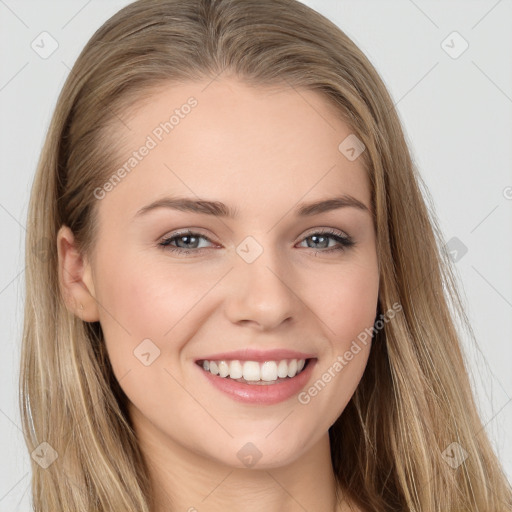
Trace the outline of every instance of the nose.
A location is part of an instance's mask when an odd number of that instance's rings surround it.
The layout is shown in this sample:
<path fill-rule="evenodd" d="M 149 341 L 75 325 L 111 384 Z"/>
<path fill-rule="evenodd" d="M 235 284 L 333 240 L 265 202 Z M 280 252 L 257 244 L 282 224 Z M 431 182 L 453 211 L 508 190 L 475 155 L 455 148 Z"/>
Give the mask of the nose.
<path fill-rule="evenodd" d="M 277 256 L 275 251 L 266 248 L 256 260 L 250 263 L 237 256 L 234 263 L 235 267 L 230 274 L 230 284 L 226 291 L 225 306 L 225 314 L 230 321 L 235 324 L 251 324 L 260 331 L 269 330 L 277 328 L 284 322 L 291 322 L 298 317 L 302 303 L 298 297 L 298 291 L 294 289 L 293 269 Z"/>

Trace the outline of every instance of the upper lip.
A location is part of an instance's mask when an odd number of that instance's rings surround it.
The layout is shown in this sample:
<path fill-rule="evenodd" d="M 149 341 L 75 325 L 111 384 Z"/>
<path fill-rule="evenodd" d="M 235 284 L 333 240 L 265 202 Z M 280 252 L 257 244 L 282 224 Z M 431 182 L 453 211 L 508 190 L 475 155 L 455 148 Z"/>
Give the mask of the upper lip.
<path fill-rule="evenodd" d="M 216 361 L 221 360 L 237 360 L 262 362 L 269 361 L 277 361 L 285 359 L 304 359 L 315 358 L 314 354 L 310 354 L 287 349 L 258 350 L 256 349 L 245 349 L 236 351 L 217 353 L 202 357 L 195 361 L 212 360 Z"/>

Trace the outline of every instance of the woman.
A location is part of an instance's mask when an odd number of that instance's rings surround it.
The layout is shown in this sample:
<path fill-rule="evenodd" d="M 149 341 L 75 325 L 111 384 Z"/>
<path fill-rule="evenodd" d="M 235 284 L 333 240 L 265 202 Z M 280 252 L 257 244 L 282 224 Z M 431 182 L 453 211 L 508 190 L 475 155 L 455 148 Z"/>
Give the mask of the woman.
<path fill-rule="evenodd" d="M 292 510 L 349 511 L 512 511 L 512 493 L 477 414 L 450 306 L 466 321 L 434 217 L 427 209 L 394 106 L 377 72 L 345 33 L 316 12 L 293 0 L 200 0 L 195 2 L 142 0 L 123 8 L 95 33 L 75 63 L 59 99 L 32 188 L 27 246 L 48 245 L 47 253 L 27 251 L 27 287 L 21 375 L 21 408 L 26 441 L 33 458 L 33 499 L 36 511 Z"/>

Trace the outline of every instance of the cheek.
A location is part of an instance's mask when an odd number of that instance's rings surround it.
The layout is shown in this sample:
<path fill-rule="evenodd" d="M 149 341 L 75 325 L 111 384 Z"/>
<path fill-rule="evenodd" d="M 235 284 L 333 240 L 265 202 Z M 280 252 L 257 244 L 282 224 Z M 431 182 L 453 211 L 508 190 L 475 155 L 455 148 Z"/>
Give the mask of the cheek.
<path fill-rule="evenodd" d="M 105 251 L 104 258 L 99 266 L 100 271 L 97 276 L 98 284 L 95 288 L 98 300 L 100 321 L 110 359 L 118 377 L 132 368 L 140 366 L 133 352 L 146 339 L 151 340 L 159 350 L 163 348 L 164 334 L 172 328 L 180 316 L 180 309 L 182 287 L 178 280 L 168 280 L 152 266 L 140 261 L 141 259 L 125 253 L 109 253 Z M 177 288 L 175 294 L 173 288 Z"/>
<path fill-rule="evenodd" d="M 131 369 L 141 371 L 141 365 L 136 354 L 149 352 L 151 358 L 157 356 L 151 364 L 152 368 L 174 365 L 183 348 L 201 325 L 202 318 L 205 314 L 206 295 L 218 278 L 213 272 L 197 273 L 190 265 L 186 270 L 164 264 L 149 263 L 136 256 L 130 257 L 126 254 L 116 260 L 116 265 L 104 272 L 100 287 L 101 295 L 100 302 L 104 307 L 100 313 L 100 319 L 110 359 L 117 376 L 121 376 Z M 152 373 L 145 372 L 144 379 Z"/>
<path fill-rule="evenodd" d="M 329 335 L 337 349 L 341 349 L 367 328 L 373 326 L 377 311 L 379 284 L 378 271 L 376 265 L 358 266 L 354 265 L 343 269 L 336 273 L 331 273 L 327 284 L 324 288 L 323 295 L 318 295 L 317 303 L 321 305 L 319 312 L 328 328 Z"/>
<path fill-rule="evenodd" d="M 378 273 L 368 268 L 354 270 L 341 273 L 331 280 L 331 293 L 325 295 L 322 303 L 324 307 L 318 310 L 321 318 L 327 326 L 325 330 L 329 340 L 330 347 L 325 352 L 310 386 L 304 389 L 298 396 L 299 403 L 311 415 L 322 414 L 324 429 L 329 428 L 344 410 L 355 391 L 365 370 L 372 344 L 372 328 L 375 322 L 378 297 Z"/>
<path fill-rule="evenodd" d="M 130 334 L 131 338 L 142 338 L 154 336 L 161 339 L 205 292 L 205 285 L 185 272 L 176 271 L 170 272 L 164 267 L 155 265 L 136 257 L 129 258 L 125 256 L 107 269 L 103 273 L 103 277 L 99 280 L 101 292 L 98 297 L 100 302 L 104 307 L 104 311 L 99 313 L 102 317 L 102 322 L 108 325 L 114 323 L 122 324 Z"/>

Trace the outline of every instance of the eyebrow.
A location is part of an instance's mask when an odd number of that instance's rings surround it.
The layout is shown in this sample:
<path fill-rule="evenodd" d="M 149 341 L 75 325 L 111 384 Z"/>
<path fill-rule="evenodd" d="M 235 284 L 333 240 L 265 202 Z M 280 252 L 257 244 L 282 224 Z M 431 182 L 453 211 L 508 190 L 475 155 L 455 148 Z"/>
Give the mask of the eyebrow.
<path fill-rule="evenodd" d="M 197 213 L 226 218 L 234 219 L 238 217 L 239 211 L 237 208 L 232 209 L 225 204 L 219 201 L 213 201 L 201 199 L 194 199 L 183 197 L 166 197 L 155 201 L 137 211 L 134 217 L 138 217 L 158 208 L 168 208 L 180 211 Z M 341 208 L 351 207 L 371 213 L 370 209 L 362 202 L 352 196 L 345 194 L 341 196 L 307 203 L 301 203 L 295 209 L 295 215 L 302 217 L 307 217 Z"/>

